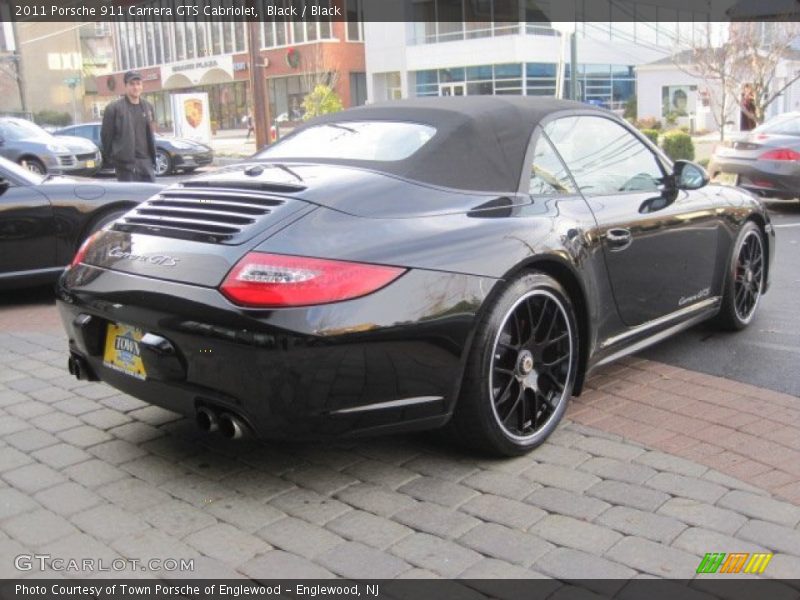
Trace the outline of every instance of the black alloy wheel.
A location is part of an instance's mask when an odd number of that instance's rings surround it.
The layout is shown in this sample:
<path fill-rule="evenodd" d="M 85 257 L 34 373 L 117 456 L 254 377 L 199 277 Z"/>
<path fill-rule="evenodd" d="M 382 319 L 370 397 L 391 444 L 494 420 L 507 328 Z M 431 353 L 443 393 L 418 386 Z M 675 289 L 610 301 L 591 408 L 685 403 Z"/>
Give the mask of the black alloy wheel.
<path fill-rule="evenodd" d="M 492 302 L 477 327 L 460 396 L 451 425 L 463 443 L 496 455 L 512 456 L 523 454 L 540 445 L 554 430 L 565 412 L 576 379 L 578 366 L 578 334 L 574 310 L 568 294 L 556 280 L 544 273 L 533 272 L 523 274 L 510 281 Z"/>
<path fill-rule="evenodd" d="M 566 310 L 559 299 L 548 290 L 533 290 L 521 298 L 508 313 L 495 341 L 489 380 L 489 387 L 494 415 L 499 425 L 509 437 L 523 441 L 539 432 L 556 413 L 560 404 L 565 401 L 564 394 L 570 378 L 571 359 L 573 352 L 570 325 Z"/>
<path fill-rule="evenodd" d="M 733 248 L 721 306 L 716 322 L 721 328 L 729 330 L 741 330 L 753 320 L 765 285 L 767 262 L 763 235 L 759 227 L 752 221 L 748 221 L 742 227 Z"/>
<path fill-rule="evenodd" d="M 750 322 L 758 304 L 763 286 L 764 272 L 764 258 L 763 243 L 760 233 L 756 231 L 749 231 L 744 238 L 739 250 L 736 267 L 734 283 L 734 305 L 737 316 L 742 322 Z"/>
<path fill-rule="evenodd" d="M 155 164 L 155 176 L 167 176 L 172 170 L 172 161 L 169 154 L 165 151 L 159 148 L 156 153 Z"/>

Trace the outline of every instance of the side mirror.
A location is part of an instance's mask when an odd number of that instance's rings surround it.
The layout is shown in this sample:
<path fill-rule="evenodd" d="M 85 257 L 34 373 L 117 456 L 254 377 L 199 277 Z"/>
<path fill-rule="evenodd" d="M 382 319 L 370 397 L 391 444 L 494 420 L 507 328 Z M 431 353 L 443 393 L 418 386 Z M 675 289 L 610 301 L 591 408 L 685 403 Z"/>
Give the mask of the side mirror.
<path fill-rule="evenodd" d="M 0 177 L 0 195 L 4 194 L 8 189 L 10 187 L 10 183 L 4 178 Z"/>
<path fill-rule="evenodd" d="M 698 164 L 690 161 L 682 160 L 678 160 L 674 161 L 673 178 L 674 184 L 677 189 L 688 190 L 700 189 L 709 183 L 710 178 L 706 170 Z"/>

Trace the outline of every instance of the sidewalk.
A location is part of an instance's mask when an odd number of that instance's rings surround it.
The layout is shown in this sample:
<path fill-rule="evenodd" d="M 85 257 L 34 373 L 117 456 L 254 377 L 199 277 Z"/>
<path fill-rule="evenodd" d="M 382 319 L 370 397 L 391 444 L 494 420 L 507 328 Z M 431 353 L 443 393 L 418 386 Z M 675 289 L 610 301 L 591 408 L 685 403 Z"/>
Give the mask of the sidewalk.
<path fill-rule="evenodd" d="M 223 159 L 221 164 L 226 163 L 231 159 L 239 159 L 248 157 L 256 152 L 255 139 L 254 134 L 251 134 L 247 140 L 247 129 L 219 130 L 216 135 L 212 135 L 210 146 L 214 149 L 215 163 L 216 165 L 219 159 Z"/>
<path fill-rule="evenodd" d="M 440 442 L 435 434 L 317 444 L 235 443 L 199 432 L 191 421 L 131 398 L 103 384 L 76 381 L 64 369 L 66 343 L 51 302 L 0 307 L 0 557 L 41 551 L 60 558 L 195 558 L 195 577 L 313 578 L 317 577 L 612 578 L 604 586 L 619 587 L 632 577 L 692 578 L 705 552 L 774 552 L 764 577 L 790 579 L 800 573 L 800 447 L 800 399 L 636 358 L 605 369 L 590 379 L 587 394 L 573 404 L 566 420 L 546 444 L 527 456 L 504 460 L 478 458 Z M 0 561 L 0 577 L 20 576 L 10 561 Z M 160 576 L 168 574 L 131 572 L 114 576 Z"/>

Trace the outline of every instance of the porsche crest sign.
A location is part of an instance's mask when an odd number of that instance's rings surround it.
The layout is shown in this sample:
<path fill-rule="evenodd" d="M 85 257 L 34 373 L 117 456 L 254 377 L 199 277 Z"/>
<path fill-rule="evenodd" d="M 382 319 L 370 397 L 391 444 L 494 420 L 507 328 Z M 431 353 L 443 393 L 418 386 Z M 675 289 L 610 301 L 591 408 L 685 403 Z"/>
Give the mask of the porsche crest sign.
<path fill-rule="evenodd" d="M 175 137 L 190 139 L 209 144 L 211 135 L 209 103 L 207 93 L 188 93 L 186 94 L 175 94 L 171 95 L 174 132 Z"/>
<path fill-rule="evenodd" d="M 204 107 L 202 101 L 196 98 L 190 98 L 185 100 L 184 101 L 184 115 L 186 120 L 190 127 L 197 129 L 203 122 L 204 111 L 203 110 Z"/>

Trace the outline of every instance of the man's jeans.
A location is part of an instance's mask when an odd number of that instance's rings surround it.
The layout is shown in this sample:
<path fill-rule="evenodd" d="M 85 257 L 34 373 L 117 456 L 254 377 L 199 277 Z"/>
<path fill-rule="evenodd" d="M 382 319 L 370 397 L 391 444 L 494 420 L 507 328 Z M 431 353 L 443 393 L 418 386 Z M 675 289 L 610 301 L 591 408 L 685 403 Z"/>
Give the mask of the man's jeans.
<path fill-rule="evenodd" d="M 134 163 L 117 164 L 115 168 L 117 180 L 121 182 L 155 182 L 155 175 L 152 160 L 148 159 L 136 159 Z"/>

